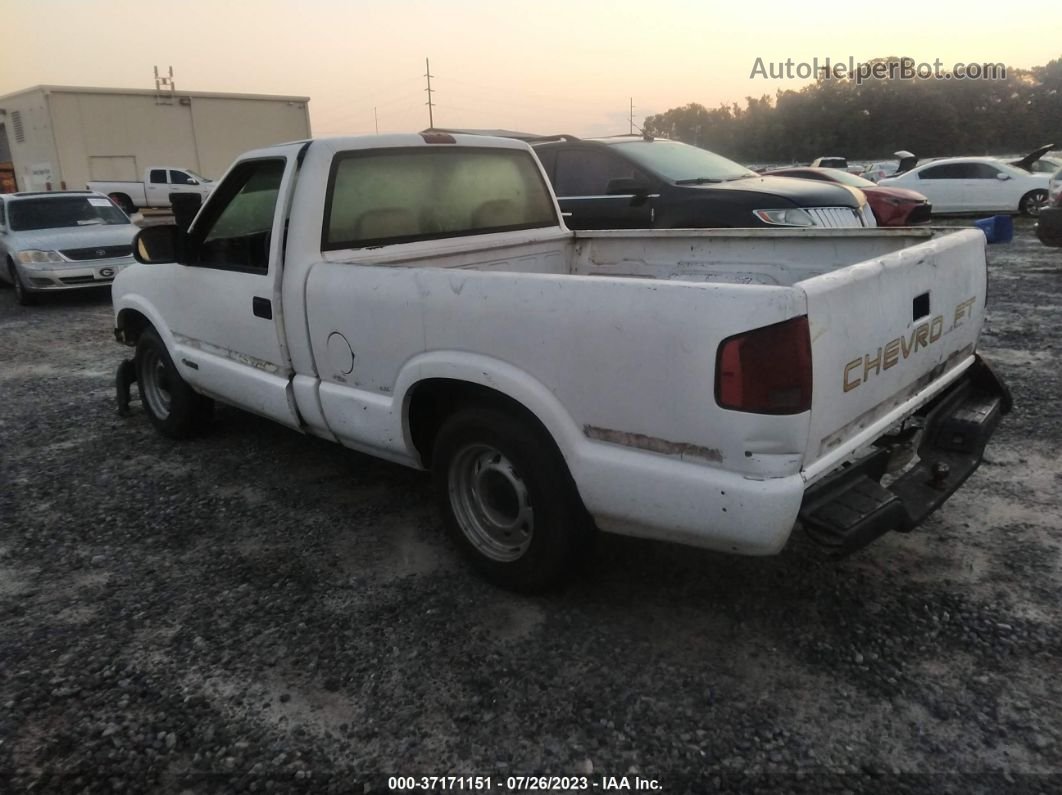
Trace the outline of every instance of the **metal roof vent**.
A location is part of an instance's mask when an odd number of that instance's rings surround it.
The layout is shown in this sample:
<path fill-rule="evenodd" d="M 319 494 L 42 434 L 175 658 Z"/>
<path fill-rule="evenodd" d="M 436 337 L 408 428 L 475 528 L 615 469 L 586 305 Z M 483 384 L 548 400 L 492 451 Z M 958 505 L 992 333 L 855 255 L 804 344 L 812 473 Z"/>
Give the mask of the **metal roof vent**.
<path fill-rule="evenodd" d="M 20 111 L 14 111 L 12 114 L 12 122 L 16 143 L 23 143 L 25 140 L 24 130 Z"/>

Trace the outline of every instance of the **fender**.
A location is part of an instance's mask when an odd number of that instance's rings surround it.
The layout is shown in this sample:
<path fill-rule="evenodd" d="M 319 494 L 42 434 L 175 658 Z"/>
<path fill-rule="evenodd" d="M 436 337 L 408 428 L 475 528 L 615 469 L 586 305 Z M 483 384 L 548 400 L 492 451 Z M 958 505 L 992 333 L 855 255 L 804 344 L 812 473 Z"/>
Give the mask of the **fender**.
<path fill-rule="evenodd" d="M 119 328 L 119 319 L 125 310 L 133 310 L 145 316 L 162 339 L 171 355 L 171 357 L 175 349 L 175 341 L 172 333 L 160 314 L 145 296 L 135 293 L 125 293 L 115 301 L 115 327 Z"/>
<path fill-rule="evenodd" d="M 406 448 L 414 457 L 416 453 L 410 434 L 409 411 L 410 400 L 417 384 L 428 379 L 441 378 L 467 382 L 492 389 L 520 403 L 540 421 L 552 437 L 566 460 L 571 460 L 578 446 L 586 441 L 577 424 L 551 390 L 528 373 L 504 361 L 483 355 L 451 350 L 437 350 L 417 355 L 406 362 L 400 370 L 394 386 L 395 406 L 401 405 L 401 412 L 394 415 L 401 423 L 401 432 Z"/>

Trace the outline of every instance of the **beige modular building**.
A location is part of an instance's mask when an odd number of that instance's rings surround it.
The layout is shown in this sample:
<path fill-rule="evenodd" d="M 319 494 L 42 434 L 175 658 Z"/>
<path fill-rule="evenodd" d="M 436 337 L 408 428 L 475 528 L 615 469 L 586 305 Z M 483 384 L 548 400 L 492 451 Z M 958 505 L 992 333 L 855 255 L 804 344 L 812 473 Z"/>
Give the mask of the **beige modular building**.
<path fill-rule="evenodd" d="M 309 97 L 53 86 L 38 86 L 0 97 L 0 152 L 21 191 L 83 189 L 90 180 L 140 180 L 150 166 L 185 167 L 211 178 L 220 177 L 239 153 L 251 149 L 310 137 Z"/>

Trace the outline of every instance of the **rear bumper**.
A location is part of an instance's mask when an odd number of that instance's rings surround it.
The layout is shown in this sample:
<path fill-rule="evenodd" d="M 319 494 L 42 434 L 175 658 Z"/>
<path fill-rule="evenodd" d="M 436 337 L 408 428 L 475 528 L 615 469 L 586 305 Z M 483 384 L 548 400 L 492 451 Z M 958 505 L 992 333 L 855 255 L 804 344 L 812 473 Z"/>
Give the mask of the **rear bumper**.
<path fill-rule="evenodd" d="M 810 537 L 833 553 L 843 555 L 862 548 L 889 530 L 910 531 L 946 501 L 980 465 L 985 447 L 1000 420 L 1011 408 L 1011 393 L 978 356 L 971 367 L 954 383 L 905 423 L 906 430 L 875 441 L 874 450 L 857 462 L 833 472 L 807 490 L 798 516 Z M 913 439 L 917 439 L 917 462 L 888 484 L 882 484 L 891 461 Z"/>

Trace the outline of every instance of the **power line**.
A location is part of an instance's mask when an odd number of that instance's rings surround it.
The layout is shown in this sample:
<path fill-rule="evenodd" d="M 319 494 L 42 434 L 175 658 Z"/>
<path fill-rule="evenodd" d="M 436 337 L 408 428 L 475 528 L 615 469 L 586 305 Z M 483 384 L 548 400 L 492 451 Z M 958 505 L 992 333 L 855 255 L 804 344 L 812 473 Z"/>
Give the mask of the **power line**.
<path fill-rule="evenodd" d="M 357 110 L 352 109 L 339 113 L 332 118 L 339 120 L 362 116 L 372 108 L 382 109 L 391 107 L 399 103 L 404 102 L 408 105 L 410 100 L 419 99 L 420 91 L 414 91 L 401 94 L 389 100 L 382 102 L 377 102 L 360 106 Z"/>
<path fill-rule="evenodd" d="M 506 87 L 477 83 L 449 77 L 442 77 L 444 83 L 448 82 L 483 90 L 502 93 L 509 97 L 517 94 L 532 97 L 539 97 L 561 103 L 569 103 L 578 105 L 583 108 L 597 106 L 604 107 L 611 104 L 606 101 L 595 101 L 584 98 L 569 97 L 528 90 L 515 92 L 512 86 Z M 500 102 L 502 100 L 490 100 Z"/>

